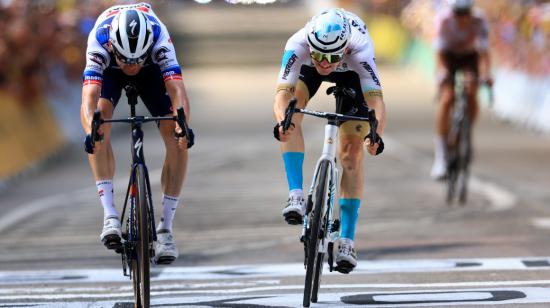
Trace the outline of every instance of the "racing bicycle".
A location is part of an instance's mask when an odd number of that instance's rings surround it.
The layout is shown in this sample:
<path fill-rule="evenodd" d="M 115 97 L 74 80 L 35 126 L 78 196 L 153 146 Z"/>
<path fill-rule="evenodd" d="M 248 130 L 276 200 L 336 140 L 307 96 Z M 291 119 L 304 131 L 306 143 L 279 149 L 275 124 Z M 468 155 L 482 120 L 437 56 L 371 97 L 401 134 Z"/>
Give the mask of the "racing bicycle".
<path fill-rule="evenodd" d="M 294 113 L 300 113 L 326 119 L 324 145 L 323 150 L 314 170 L 312 182 L 308 192 L 306 211 L 304 216 L 302 233 L 300 239 L 304 246 L 304 264 L 306 271 L 303 303 L 303 307 L 309 307 L 311 302 L 316 303 L 318 299 L 318 292 L 320 284 L 325 256 L 327 256 L 328 265 L 331 272 L 335 269 L 334 262 L 335 249 L 334 244 L 339 238 L 339 220 L 334 218 L 333 213 L 335 199 L 338 195 L 339 171 L 337 166 L 336 155 L 338 128 L 342 121 L 365 121 L 370 123 L 370 132 L 368 136 L 372 143 L 379 143 L 379 154 L 383 149 L 383 142 L 376 132 L 378 124 L 374 110 L 370 109 L 367 117 L 354 116 L 341 114 L 344 98 L 355 98 L 355 91 L 349 88 L 334 86 L 327 89 L 327 95 L 334 94 L 336 101 L 336 113 L 314 111 L 296 108 L 297 100 L 291 99 L 285 113 L 285 118 L 281 124 L 284 132 L 292 125 L 291 120 Z"/>
<path fill-rule="evenodd" d="M 102 119 L 100 111 L 95 111 L 92 123 L 92 131 L 91 136 L 92 144 L 101 139 L 97 131 L 102 124 L 120 122 L 130 124 L 132 133 L 132 165 L 121 218 L 124 228 L 121 242 L 105 242 L 106 246 L 121 254 L 122 260 L 123 275 L 129 277 L 133 283 L 134 296 L 136 308 L 148 308 L 150 304 L 150 265 L 154 260 L 155 251 L 153 243 L 157 239 L 150 181 L 147 167 L 145 161 L 143 147 L 143 132 L 141 128 L 143 123 L 169 120 L 176 121 L 183 131 L 175 137 L 182 137 L 191 136 L 186 122 L 183 108 L 177 109 L 177 116 L 153 117 L 137 116 L 135 110 L 138 94 L 137 88 L 132 83 L 124 87 L 130 107 L 130 117 L 119 119 Z M 174 260 L 168 260 L 158 259 L 157 264 L 169 263 Z M 129 212 L 126 218 L 125 216 L 127 207 Z"/>
<path fill-rule="evenodd" d="M 467 84 L 464 72 L 458 71 L 455 75 L 455 101 L 451 119 L 450 130 L 446 141 L 447 159 L 446 163 L 447 171 L 446 182 L 447 186 L 446 193 L 446 200 L 449 205 L 457 198 L 460 204 L 464 205 L 467 200 L 470 171 L 470 166 L 472 161 L 473 149 L 471 138 L 472 130 L 472 122 L 468 105 L 467 92 Z M 488 87 L 489 93 L 490 107 L 493 103 L 493 93 L 490 84 L 486 82 L 481 82 Z"/>

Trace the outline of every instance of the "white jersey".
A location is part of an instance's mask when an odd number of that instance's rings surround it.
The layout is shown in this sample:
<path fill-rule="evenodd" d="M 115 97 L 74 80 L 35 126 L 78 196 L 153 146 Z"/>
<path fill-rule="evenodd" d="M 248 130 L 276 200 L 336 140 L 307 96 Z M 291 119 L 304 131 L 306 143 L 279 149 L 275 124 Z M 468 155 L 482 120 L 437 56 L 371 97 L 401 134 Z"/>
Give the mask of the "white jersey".
<path fill-rule="evenodd" d="M 93 28 L 88 37 L 86 55 L 86 64 L 83 75 L 83 83 L 88 84 L 93 83 L 101 85 L 103 78 L 103 72 L 108 68 L 120 69 L 116 63 L 112 54 L 108 51 L 107 46 L 109 39 L 109 30 L 113 19 L 123 8 L 134 8 L 143 12 L 147 17 L 153 28 L 153 45 L 151 55 L 143 65 L 158 65 L 162 73 L 164 80 L 177 79 L 182 79 L 180 67 L 176 58 L 175 50 L 166 27 L 158 18 L 153 11 L 150 5 L 146 3 L 138 3 L 140 4 L 122 5 L 118 5 L 111 7 L 103 12 L 97 19 Z"/>
<path fill-rule="evenodd" d="M 476 9 L 472 11 L 472 21 L 463 27 L 458 24 L 457 20 L 452 11 L 449 9 L 444 11 L 438 16 L 436 26 L 437 34 L 434 48 L 438 51 L 444 51 L 451 52 L 455 54 L 465 54 L 477 51 L 486 51 L 489 47 L 489 29 L 487 20 L 482 11 Z"/>
<path fill-rule="evenodd" d="M 373 44 L 365 24 L 359 17 L 349 12 L 345 11 L 346 16 L 350 22 L 351 28 L 351 35 L 347 47 L 348 52 L 344 56 L 342 61 L 335 72 L 353 71 L 358 73 L 363 93 L 377 92 L 381 93 L 381 85 L 376 68 Z M 297 83 L 302 65 L 313 66 L 312 60 L 310 56 L 310 49 L 307 40 L 307 25 L 297 32 L 287 41 L 282 59 L 282 63 L 278 78 L 278 89 L 287 88 L 293 89 Z"/>

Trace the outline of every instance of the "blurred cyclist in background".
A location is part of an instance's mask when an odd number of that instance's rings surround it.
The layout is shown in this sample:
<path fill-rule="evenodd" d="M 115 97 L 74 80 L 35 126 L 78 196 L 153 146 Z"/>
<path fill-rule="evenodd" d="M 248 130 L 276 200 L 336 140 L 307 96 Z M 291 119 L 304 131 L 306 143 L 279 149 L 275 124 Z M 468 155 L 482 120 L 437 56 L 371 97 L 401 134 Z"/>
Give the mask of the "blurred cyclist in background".
<path fill-rule="evenodd" d="M 113 182 L 115 163 L 110 140 L 111 125 L 103 125 L 100 130 L 103 140 L 92 147 L 90 134 L 93 115 L 96 109 L 100 110 L 103 118 L 111 118 L 124 86 L 130 83 L 135 84 L 139 94 L 152 116 L 167 116 L 176 115 L 176 109 L 183 106 L 189 122 L 189 103 L 174 49 L 170 36 L 165 26 L 154 13 L 150 5 L 143 3 L 138 4 L 113 6 L 101 14 L 89 36 L 86 53 L 87 59 L 83 77 L 81 116 L 81 122 L 86 135 L 85 148 L 88 153 L 89 162 L 95 178 L 100 200 L 104 210 L 104 224 L 100 239 L 111 250 L 121 244 L 121 225 L 113 200 Z M 189 138 L 175 138 L 175 132 L 181 132 L 181 128 L 172 121 L 160 121 L 158 126 L 166 148 L 166 155 L 161 177 L 161 185 L 163 192 L 161 220 L 157 227 L 157 243 L 155 257 L 158 264 L 169 264 L 179 256 L 172 234 L 172 223 L 186 172 L 188 154 L 187 148 L 193 145 L 192 131 Z"/>
<path fill-rule="evenodd" d="M 354 89 L 357 94 L 356 99 L 345 99 L 343 113 L 366 117 L 369 107 L 374 109 L 379 122 L 378 133 L 383 135 L 386 115 L 380 81 L 375 64 L 374 47 L 364 22 L 357 16 L 341 9 L 329 9 L 312 18 L 308 24 L 297 32 L 287 41 L 282 59 L 274 105 L 274 114 L 277 124 L 274 129 L 275 137 L 281 141 L 281 149 L 289 187 L 288 202 L 282 213 L 289 224 L 301 224 L 306 210 L 304 201 L 302 169 L 304 157 L 304 142 L 301 126 L 303 114 L 295 114 L 290 129 L 284 133 L 280 124 L 284 117 L 289 100 L 294 97 L 297 99 L 297 108 L 305 108 L 308 101 L 315 95 L 323 80 Z M 366 138 L 370 127 L 364 122 L 348 121 L 341 124 L 339 131 L 339 158 L 343 167 L 339 204 L 341 216 L 341 236 L 337 259 L 337 269 L 343 273 L 348 273 L 358 264 L 354 246 L 355 227 L 364 187 L 364 168 L 363 164 L 364 146 L 371 155 L 378 155 L 383 149 L 382 140 L 372 145 Z"/>
<path fill-rule="evenodd" d="M 476 120 L 479 109 L 477 99 L 478 85 L 480 81 L 486 82 L 491 86 L 492 80 L 490 69 L 489 42 L 488 23 L 482 12 L 473 6 L 473 0 L 448 0 L 449 10 L 445 10 L 437 19 L 437 35 L 435 43 L 437 62 L 439 105 L 436 120 L 436 132 L 434 140 L 435 152 L 434 162 L 431 172 L 431 178 L 438 180 L 444 179 L 446 172 L 446 140 L 449 129 L 451 112 L 454 102 L 455 95 L 454 90 L 454 78 L 457 70 L 463 70 L 465 77 L 469 113 L 473 124 Z"/>

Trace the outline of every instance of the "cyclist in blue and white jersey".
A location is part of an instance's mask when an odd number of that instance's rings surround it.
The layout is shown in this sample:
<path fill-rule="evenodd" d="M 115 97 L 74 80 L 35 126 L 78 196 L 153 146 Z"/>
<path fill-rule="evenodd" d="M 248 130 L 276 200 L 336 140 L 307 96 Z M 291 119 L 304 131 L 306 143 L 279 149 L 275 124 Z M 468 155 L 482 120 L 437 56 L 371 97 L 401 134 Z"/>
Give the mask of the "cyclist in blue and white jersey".
<path fill-rule="evenodd" d="M 322 81 L 326 81 L 353 88 L 357 94 L 355 99 L 346 99 L 344 103 L 344 113 L 365 117 L 369 108 L 373 108 L 379 121 L 378 134 L 383 135 L 386 115 L 380 80 L 376 68 L 373 44 L 364 22 L 358 16 L 341 9 L 329 9 L 314 17 L 287 41 L 282 59 L 274 105 L 274 114 L 277 124 L 274 129 L 275 137 L 281 141 L 281 150 L 289 187 L 288 205 L 283 209 L 283 215 L 289 224 L 301 224 L 305 210 L 302 169 L 304 157 L 304 142 L 301 126 L 303 115 L 295 113 L 290 130 L 284 133 L 279 123 L 284 119 L 285 111 L 291 98 L 297 98 L 297 108 L 304 108 L 312 96 L 313 98 Z M 341 239 L 336 260 L 338 268 L 352 270 L 357 264 L 354 246 L 355 227 L 364 187 L 364 168 L 363 164 L 364 146 L 371 155 L 379 154 L 383 148 L 383 142 L 372 144 L 365 138 L 370 130 L 366 122 L 348 121 L 341 124 L 339 131 L 340 140 L 339 157 L 343 167 L 339 202 L 341 217 Z"/>
<path fill-rule="evenodd" d="M 100 237 L 102 242 L 109 248 L 113 248 L 121 239 L 121 227 L 118 215 L 113 202 L 113 182 L 115 163 L 110 140 L 111 125 L 103 125 L 99 132 L 103 139 L 92 147 L 90 137 L 93 114 L 96 109 L 100 110 L 103 118 L 112 118 L 114 109 L 119 101 L 123 87 L 130 83 L 135 84 L 142 100 L 152 116 L 167 116 L 176 115 L 176 108 L 183 107 L 189 121 L 189 103 L 172 41 L 166 27 L 157 17 L 148 3 L 113 6 L 102 13 L 98 18 L 93 29 L 89 35 L 86 53 L 87 60 L 83 76 L 81 115 L 81 123 L 86 134 L 85 145 L 91 167 L 104 211 L 104 226 Z M 163 192 L 161 220 L 157 227 L 158 238 L 155 257 L 159 263 L 169 263 L 179 256 L 172 234 L 172 223 L 186 172 L 188 155 L 187 148 L 193 144 L 193 137 L 176 139 L 174 132 L 181 132 L 181 128 L 172 121 L 160 121 L 158 126 L 166 148 L 166 155 L 161 177 L 161 185 Z"/>

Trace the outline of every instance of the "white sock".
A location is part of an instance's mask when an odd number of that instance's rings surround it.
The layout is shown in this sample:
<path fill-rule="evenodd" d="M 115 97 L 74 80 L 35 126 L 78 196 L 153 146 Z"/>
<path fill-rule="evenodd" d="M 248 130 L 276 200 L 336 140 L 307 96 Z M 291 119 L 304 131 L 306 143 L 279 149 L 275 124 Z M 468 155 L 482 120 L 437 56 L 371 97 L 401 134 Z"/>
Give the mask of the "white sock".
<path fill-rule="evenodd" d="M 165 195 L 163 195 L 163 199 L 162 203 L 163 207 L 163 215 L 162 215 L 160 223 L 157 229 L 158 230 L 166 229 L 167 230 L 172 231 L 172 224 L 178 203 L 179 198 Z"/>
<path fill-rule="evenodd" d="M 104 218 L 111 216 L 118 216 L 113 201 L 114 197 L 112 180 L 101 180 L 96 182 L 96 184 L 101 203 L 103 207 L 104 213 Z"/>
<path fill-rule="evenodd" d="M 304 194 L 302 189 L 294 189 L 289 192 L 289 198 L 294 199 L 299 199 L 303 198 Z"/>
<path fill-rule="evenodd" d="M 439 135 L 438 135 L 434 137 L 434 140 L 435 160 L 445 160 L 446 158 L 446 142 L 444 137 Z"/>
<path fill-rule="evenodd" d="M 348 238 L 340 238 L 340 243 L 343 244 L 347 244 L 353 248 L 354 248 L 354 241 Z"/>

